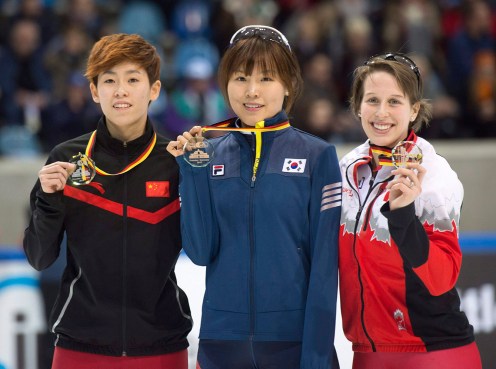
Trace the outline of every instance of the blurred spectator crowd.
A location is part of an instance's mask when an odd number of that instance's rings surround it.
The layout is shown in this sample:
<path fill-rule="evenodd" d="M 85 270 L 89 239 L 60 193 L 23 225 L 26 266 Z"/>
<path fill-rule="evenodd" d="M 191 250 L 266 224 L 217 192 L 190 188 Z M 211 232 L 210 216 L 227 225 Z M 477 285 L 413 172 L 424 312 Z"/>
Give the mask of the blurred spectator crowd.
<path fill-rule="evenodd" d="M 420 135 L 433 139 L 455 139 L 496 137 L 496 0 L 231 0 L 169 0 L 147 1 L 105 0 L 0 0 L 0 155 L 20 155 L 44 153 L 60 142 L 94 129 L 100 114 L 99 108 L 91 99 L 87 82 L 83 76 L 87 55 L 93 43 L 105 34 L 120 32 L 140 34 L 156 46 L 162 58 L 162 95 L 149 109 L 155 128 L 171 138 L 197 124 L 211 124 L 232 115 L 216 84 L 216 71 L 219 59 L 233 34 L 239 27 L 249 24 L 272 25 L 285 33 L 300 61 L 306 86 L 291 116 L 293 125 L 335 143 L 359 142 L 365 139 L 358 121 L 350 114 L 347 101 L 353 69 L 372 55 L 393 51 L 406 53 L 419 65 L 424 81 L 424 94 L 434 105 L 434 120 Z"/>

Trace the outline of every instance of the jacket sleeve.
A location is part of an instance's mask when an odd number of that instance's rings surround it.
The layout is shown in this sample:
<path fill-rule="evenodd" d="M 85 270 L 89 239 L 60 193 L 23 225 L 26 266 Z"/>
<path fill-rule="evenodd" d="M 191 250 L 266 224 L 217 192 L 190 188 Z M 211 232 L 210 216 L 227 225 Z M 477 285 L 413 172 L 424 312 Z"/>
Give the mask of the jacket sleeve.
<path fill-rule="evenodd" d="M 422 282 L 433 296 L 438 296 L 447 292 L 454 288 L 460 272 L 462 257 L 458 237 L 458 229 L 463 193 L 463 188 L 453 171 L 441 167 L 434 176 L 426 177 L 422 185 L 422 194 L 415 202 L 405 207 L 391 211 L 387 203 L 382 207 L 381 212 L 388 220 L 389 229 L 393 240 L 396 244 L 407 266 L 411 267 Z"/>
<path fill-rule="evenodd" d="M 29 224 L 24 233 L 23 246 L 25 253 L 30 264 L 37 270 L 42 270 L 50 266 L 57 258 L 60 252 L 60 247 L 64 232 L 63 226 L 65 214 L 65 209 L 62 191 L 48 194 L 42 191 L 39 181 L 38 180 L 31 192 L 30 199 L 30 204 L 31 214 Z"/>
<path fill-rule="evenodd" d="M 218 252 L 219 238 L 219 232 L 210 191 L 208 166 L 199 168 L 191 166 L 184 161 L 181 156 L 176 159 L 180 168 L 180 181 L 179 188 L 181 200 L 181 230 L 183 241 L 183 248 L 188 256 L 195 264 L 203 266 L 208 265 Z"/>
<path fill-rule="evenodd" d="M 341 179 L 335 147 L 331 146 L 321 154 L 311 175 L 312 185 L 311 202 L 309 212 L 310 223 L 311 263 L 310 278 L 307 297 L 302 345 L 301 369 L 337 369 L 339 366 L 334 346 L 338 276 L 338 238 L 340 222 L 341 200 Z"/>

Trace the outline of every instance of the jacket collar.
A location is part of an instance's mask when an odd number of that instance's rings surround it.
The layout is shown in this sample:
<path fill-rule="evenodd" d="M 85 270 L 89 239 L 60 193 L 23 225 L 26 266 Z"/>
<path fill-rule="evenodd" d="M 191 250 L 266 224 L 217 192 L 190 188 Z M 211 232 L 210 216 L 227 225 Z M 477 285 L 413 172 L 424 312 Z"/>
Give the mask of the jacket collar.
<path fill-rule="evenodd" d="M 148 117 L 145 128 L 145 131 L 143 135 L 131 141 L 125 143 L 117 139 L 112 137 L 109 132 L 106 123 L 105 116 L 102 116 L 98 123 L 97 128 L 96 144 L 99 146 L 111 151 L 118 152 L 126 152 L 132 155 L 134 153 L 142 151 L 144 146 L 145 146 L 149 143 L 153 136 L 154 129 Z"/>
<path fill-rule="evenodd" d="M 273 126 L 279 124 L 288 120 L 288 118 L 287 113 L 283 110 L 282 110 L 274 116 L 265 120 L 264 123 L 264 127 L 268 127 Z M 229 127 L 236 128 L 240 128 L 241 126 L 241 122 L 238 117 L 234 117 L 225 121 L 217 123 L 218 124 L 229 122 Z"/>

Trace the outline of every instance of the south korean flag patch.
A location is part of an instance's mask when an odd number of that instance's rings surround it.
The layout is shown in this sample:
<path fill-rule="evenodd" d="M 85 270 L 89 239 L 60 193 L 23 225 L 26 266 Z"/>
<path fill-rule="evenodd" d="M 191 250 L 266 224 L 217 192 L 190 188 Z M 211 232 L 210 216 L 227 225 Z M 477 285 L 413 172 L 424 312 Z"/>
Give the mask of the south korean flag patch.
<path fill-rule="evenodd" d="M 282 172 L 293 173 L 304 173 L 306 164 L 306 159 L 300 159 L 286 158 L 283 165 Z"/>

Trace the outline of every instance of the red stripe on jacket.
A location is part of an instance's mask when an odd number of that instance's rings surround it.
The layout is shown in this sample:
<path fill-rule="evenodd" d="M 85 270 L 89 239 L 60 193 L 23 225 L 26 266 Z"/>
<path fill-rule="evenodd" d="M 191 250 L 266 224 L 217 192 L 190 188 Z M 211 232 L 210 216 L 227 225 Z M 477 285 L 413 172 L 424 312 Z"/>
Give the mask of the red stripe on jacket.
<path fill-rule="evenodd" d="M 71 186 L 65 186 L 64 191 L 64 195 L 102 209 L 120 216 L 123 216 L 123 204 L 107 199 L 101 197 Z M 150 224 L 157 224 L 169 216 L 180 210 L 180 203 L 179 198 L 168 204 L 155 212 L 151 212 L 130 206 L 127 206 L 127 216 Z"/>

